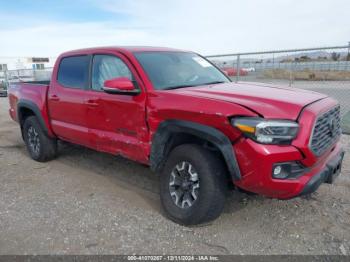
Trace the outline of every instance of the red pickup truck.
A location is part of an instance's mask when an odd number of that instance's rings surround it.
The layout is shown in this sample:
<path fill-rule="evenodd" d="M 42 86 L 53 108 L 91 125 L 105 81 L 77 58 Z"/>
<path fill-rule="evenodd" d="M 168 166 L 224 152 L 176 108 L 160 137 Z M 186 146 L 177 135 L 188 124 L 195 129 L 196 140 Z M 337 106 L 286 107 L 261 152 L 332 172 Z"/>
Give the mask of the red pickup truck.
<path fill-rule="evenodd" d="M 165 48 L 137 47 L 108 47 L 77 50 L 65 53 L 57 59 L 50 82 L 33 82 L 12 84 L 9 89 L 10 116 L 18 122 L 30 156 L 37 161 L 48 161 L 57 155 L 57 141 L 62 140 L 128 158 L 150 166 L 152 170 L 160 174 L 160 188 L 161 202 L 168 216 L 176 222 L 187 225 L 202 223 L 215 219 L 223 210 L 228 185 L 233 183 L 235 188 L 279 199 L 287 199 L 308 194 L 314 191 L 324 182 L 331 183 L 340 172 L 344 152 L 339 141 L 341 135 L 339 103 L 331 98 L 315 92 L 255 83 L 234 83 L 209 61 L 196 53 Z"/>

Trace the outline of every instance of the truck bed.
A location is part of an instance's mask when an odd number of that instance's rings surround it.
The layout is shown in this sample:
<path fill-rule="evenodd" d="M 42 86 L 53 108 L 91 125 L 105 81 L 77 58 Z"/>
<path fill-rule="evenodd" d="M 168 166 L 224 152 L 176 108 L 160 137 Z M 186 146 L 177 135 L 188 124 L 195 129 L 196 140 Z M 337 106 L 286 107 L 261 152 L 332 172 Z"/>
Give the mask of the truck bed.
<path fill-rule="evenodd" d="M 49 86 L 50 81 L 30 81 L 28 82 L 23 82 L 11 83 L 8 90 L 8 94 L 10 105 L 10 115 L 13 120 L 18 121 L 17 116 L 17 112 L 19 105 L 24 103 L 29 104 L 33 107 L 36 107 L 32 110 L 38 110 L 43 116 L 47 116 L 47 94 Z"/>

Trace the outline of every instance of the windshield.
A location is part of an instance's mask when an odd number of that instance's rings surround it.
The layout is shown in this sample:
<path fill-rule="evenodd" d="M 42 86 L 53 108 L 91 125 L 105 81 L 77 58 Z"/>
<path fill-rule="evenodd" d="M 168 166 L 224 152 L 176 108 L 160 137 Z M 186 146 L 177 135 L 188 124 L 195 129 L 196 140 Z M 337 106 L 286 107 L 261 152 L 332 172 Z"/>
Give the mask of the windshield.
<path fill-rule="evenodd" d="M 162 90 L 173 89 L 194 86 L 230 82 L 230 80 L 220 71 L 208 61 L 194 53 L 180 52 L 135 52 L 135 56 L 147 74 L 155 89 Z"/>

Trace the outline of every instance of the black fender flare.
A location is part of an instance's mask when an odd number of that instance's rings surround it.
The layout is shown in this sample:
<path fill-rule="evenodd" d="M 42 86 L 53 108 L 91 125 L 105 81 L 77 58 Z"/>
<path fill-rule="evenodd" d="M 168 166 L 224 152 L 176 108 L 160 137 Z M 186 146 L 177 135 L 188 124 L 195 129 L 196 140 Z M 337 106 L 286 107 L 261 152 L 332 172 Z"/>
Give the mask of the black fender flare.
<path fill-rule="evenodd" d="M 152 142 L 150 158 L 150 166 L 153 171 L 158 171 L 163 166 L 165 159 L 169 153 L 169 148 L 166 147 L 172 134 L 177 133 L 183 133 L 195 136 L 211 143 L 217 147 L 221 153 L 227 166 L 229 173 L 233 180 L 241 180 L 241 175 L 238 163 L 234 152 L 232 148 L 232 144 L 228 137 L 220 131 L 218 129 L 208 126 L 189 121 L 177 120 L 166 120 L 160 124 L 153 138 Z"/>
<path fill-rule="evenodd" d="M 39 108 L 38 107 L 34 102 L 24 99 L 20 99 L 18 103 L 17 104 L 17 118 L 19 123 L 20 123 L 22 129 L 22 127 L 24 123 L 24 121 L 23 117 L 21 113 L 21 109 L 28 109 L 32 111 L 38 120 L 42 129 L 45 133 L 47 136 L 48 134 L 48 129 L 43 118 Z"/>

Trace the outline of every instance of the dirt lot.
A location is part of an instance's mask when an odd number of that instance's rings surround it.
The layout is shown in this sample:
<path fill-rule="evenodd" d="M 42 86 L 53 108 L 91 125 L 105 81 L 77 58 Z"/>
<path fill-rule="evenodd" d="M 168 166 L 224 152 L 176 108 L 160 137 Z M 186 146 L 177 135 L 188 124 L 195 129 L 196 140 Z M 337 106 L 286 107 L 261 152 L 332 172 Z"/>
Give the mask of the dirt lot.
<path fill-rule="evenodd" d="M 34 162 L 29 158 L 20 135 L 18 125 L 10 120 L 7 113 L 8 103 L 6 98 L 0 98 L 0 254 L 192 254 L 350 254 L 350 170 L 349 137 L 342 137 L 347 153 L 342 173 L 334 185 L 324 185 L 309 199 L 299 198 L 287 201 L 273 200 L 258 196 L 249 196 L 242 193 L 230 192 L 223 215 L 211 224 L 188 228 L 175 224 L 163 217 L 158 196 L 158 179 L 148 168 L 126 160 L 79 147 L 65 144 L 60 146 L 60 156 L 55 160 L 45 164 Z"/>
<path fill-rule="evenodd" d="M 288 80 L 292 77 L 295 80 L 310 80 L 323 81 L 332 80 L 345 81 L 350 80 L 350 72 L 348 71 L 336 71 L 314 70 L 306 69 L 299 71 L 289 71 L 291 70 L 276 68 L 278 69 L 269 69 L 264 71 L 263 74 L 265 78 L 272 79 L 284 79 Z"/>

